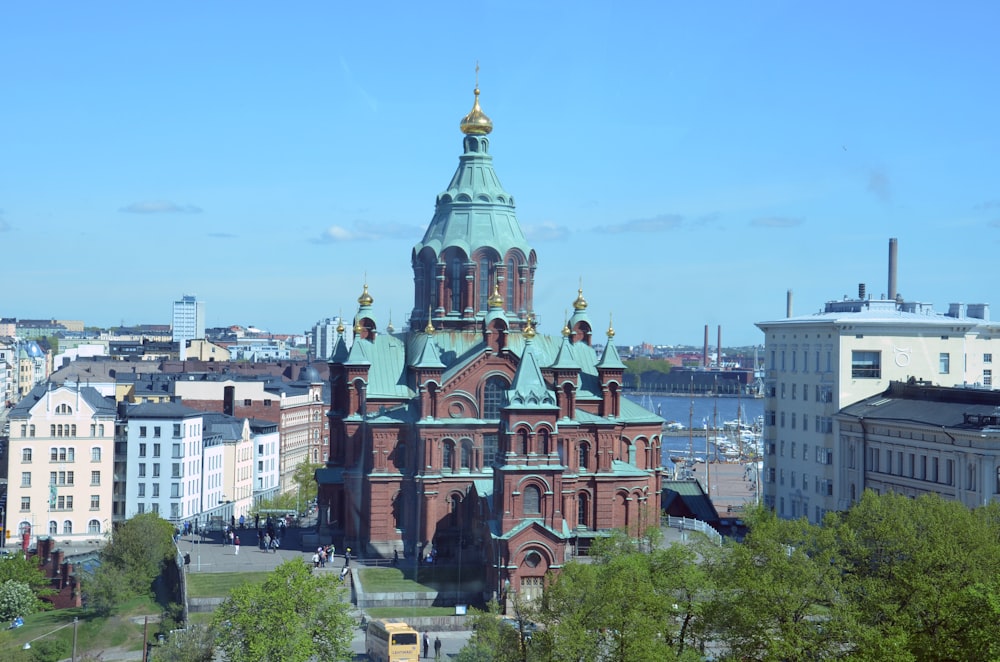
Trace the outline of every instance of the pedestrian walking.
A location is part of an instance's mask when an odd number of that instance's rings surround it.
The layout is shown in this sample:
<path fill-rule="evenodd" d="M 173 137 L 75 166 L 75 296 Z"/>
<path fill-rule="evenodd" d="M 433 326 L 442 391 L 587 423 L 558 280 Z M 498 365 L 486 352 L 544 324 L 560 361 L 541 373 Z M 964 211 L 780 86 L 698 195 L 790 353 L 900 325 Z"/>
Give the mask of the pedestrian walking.
<path fill-rule="evenodd" d="M 436 635 L 434 642 L 435 660 L 440 660 L 442 644 L 440 638 Z"/>
<path fill-rule="evenodd" d="M 272 539 L 271 538 L 270 534 L 265 534 L 264 539 L 264 544 L 263 551 L 267 552 L 270 548 Z"/>
<path fill-rule="evenodd" d="M 234 539 L 234 548 L 235 552 L 234 555 L 238 555 L 239 554 L 240 544 L 240 540 L 239 536 L 235 536 Z"/>
<path fill-rule="evenodd" d="M 423 658 L 429 658 L 430 643 L 429 634 L 425 631 L 423 635 Z"/>

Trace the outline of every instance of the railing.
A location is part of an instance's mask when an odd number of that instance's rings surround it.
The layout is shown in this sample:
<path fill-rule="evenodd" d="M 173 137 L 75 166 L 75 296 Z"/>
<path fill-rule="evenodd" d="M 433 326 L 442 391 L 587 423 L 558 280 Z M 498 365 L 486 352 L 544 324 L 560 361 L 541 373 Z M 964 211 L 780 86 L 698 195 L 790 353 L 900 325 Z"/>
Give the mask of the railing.
<path fill-rule="evenodd" d="M 669 516 L 662 519 L 662 523 L 666 526 L 677 529 L 682 532 L 687 531 L 696 531 L 706 535 L 714 544 L 722 545 L 722 538 L 721 534 L 706 523 L 695 519 Z"/>

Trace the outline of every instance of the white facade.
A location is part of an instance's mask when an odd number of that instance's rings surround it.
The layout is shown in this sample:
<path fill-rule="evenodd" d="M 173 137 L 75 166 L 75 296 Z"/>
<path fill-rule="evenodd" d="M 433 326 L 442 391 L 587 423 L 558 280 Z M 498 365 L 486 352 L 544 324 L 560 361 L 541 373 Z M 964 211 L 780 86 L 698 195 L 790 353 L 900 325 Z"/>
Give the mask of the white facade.
<path fill-rule="evenodd" d="M 327 318 L 316 323 L 311 332 L 311 341 L 314 357 L 320 360 L 329 360 L 339 336 L 344 335 L 346 347 L 351 347 L 353 340 L 353 326 L 348 328 L 341 317 L 337 318 Z"/>
<path fill-rule="evenodd" d="M 253 498 L 255 506 L 260 500 L 272 498 L 277 495 L 280 487 L 279 478 L 279 460 L 280 438 L 277 424 L 265 421 L 253 421 L 251 425 L 252 443 L 254 450 Z"/>
<path fill-rule="evenodd" d="M 923 380 L 939 386 L 970 385 L 992 386 L 992 355 L 1000 356 L 1000 327 L 988 321 L 988 306 L 951 306 L 948 314 L 935 313 L 930 305 L 896 300 L 858 299 L 829 302 L 821 313 L 756 323 L 765 334 L 766 363 L 763 496 L 766 505 L 785 518 L 805 517 L 818 524 L 827 511 L 844 510 L 852 503 L 846 453 L 834 416 L 844 407 L 885 390 L 891 381 Z"/>
<path fill-rule="evenodd" d="M 173 303 L 172 327 L 172 341 L 181 343 L 182 352 L 184 346 L 183 341 L 197 339 L 205 337 L 205 303 L 196 299 L 194 295 L 184 295 L 180 300 Z"/>
<path fill-rule="evenodd" d="M 148 512 L 157 513 L 164 519 L 177 523 L 197 517 L 202 509 L 202 492 L 203 422 L 201 413 L 174 402 L 134 404 L 128 407 L 126 432 L 127 448 L 124 519 Z"/>
<path fill-rule="evenodd" d="M 114 477 L 114 438 L 116 414 L 114 400 L 103 397 L 93 388 L 42 385 L 32 390 L 11 412 L 8 469 L 8 493 L 7 524 L 12 533 L 19 535 L 30 532 L 32 542 L 39 535 L 49 535 L 59 541 L 99 540 L 110 528 L 112 517 L 112 496 Z"/>

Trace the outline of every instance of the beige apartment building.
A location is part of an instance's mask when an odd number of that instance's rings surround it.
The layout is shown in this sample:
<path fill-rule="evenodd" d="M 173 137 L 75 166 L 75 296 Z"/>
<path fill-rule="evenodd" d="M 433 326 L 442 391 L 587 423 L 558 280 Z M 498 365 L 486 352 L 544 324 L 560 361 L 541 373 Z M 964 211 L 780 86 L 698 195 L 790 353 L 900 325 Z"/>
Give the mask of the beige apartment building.
<path fill-rule="evenodd" d="M 10 423 L 8 501 L 7 524 L 13 535 L 28 535 L 30 545 L 40 535 L 48 535 L 60 541 L 99 540 L 109 528 L 112 520 L 113 461 L 116 409 L 113 399 L 104 397 L 94 388 L 43 384 L 33 388 L 10 412 Z"/>

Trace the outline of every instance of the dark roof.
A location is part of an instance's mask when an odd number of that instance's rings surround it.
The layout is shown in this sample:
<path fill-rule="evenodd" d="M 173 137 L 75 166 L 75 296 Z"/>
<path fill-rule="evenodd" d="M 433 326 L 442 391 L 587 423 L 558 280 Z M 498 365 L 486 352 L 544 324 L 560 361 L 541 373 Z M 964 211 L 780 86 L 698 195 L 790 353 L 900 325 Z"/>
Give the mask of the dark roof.
<path fill-rule="evenodd" d="M 995 427 L 1000 419 L 1000 391 L 955 387 L 939 387 L 916 382 L 892 382 L 886 391 L 843 408 L 839 414 L 867 420 L 885 420 L 904 421 L 944 428 L 978 430 L 988 427 Z"/>
<path fill-rule="evenodd" d="M 709 497 L 704 491 L 700 483 L 696 480 L 678 480 L 674 481 L 664 481 L 661 502 L 661 509 L 671 515 L 678 516 L 687 516 L 714 525 L 719 521 L 719 515 Z"/>
<path fill-rule="evenodd" d="M 164 402 L 154 403 L 150 402 L 131 405 L 128 406 L 127 414 L 130 419 L 135 418 L 182 418 L 200 415 L 203 413 L 177 402 Z"/>

